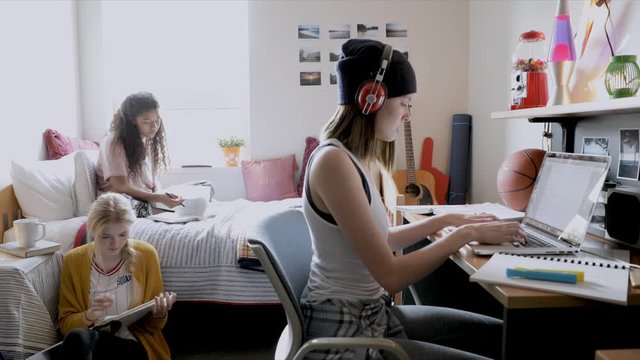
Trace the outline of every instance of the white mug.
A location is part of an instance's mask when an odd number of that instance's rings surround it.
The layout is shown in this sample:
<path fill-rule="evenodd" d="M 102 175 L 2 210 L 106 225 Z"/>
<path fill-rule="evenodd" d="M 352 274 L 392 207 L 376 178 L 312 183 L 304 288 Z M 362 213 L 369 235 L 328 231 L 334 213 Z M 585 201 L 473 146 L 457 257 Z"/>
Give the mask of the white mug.
<path fill-rule="evenodd" d="M 34 246 L 37 241 L 43 239 L 46 234 L 46 228 L 45 223 L 39 222 L 35 219 L 20 219 L 14 221 L 13 224 L 15 231 L 16 238 L 19 246 L 24 247 L 30 247 Z M 40 233 L 40 228 L 42 229 L 41 234 Z"/>
<path fill-rule="evenodd" d="M 179 205 L 174 208 L 175 212 L 180 216 L 194 216 L 203 217 L 207 207 L 208 203 L 207 199 L 201 197 L 199 198 L 191 198 L 183 200 L 183 206 Z"/>

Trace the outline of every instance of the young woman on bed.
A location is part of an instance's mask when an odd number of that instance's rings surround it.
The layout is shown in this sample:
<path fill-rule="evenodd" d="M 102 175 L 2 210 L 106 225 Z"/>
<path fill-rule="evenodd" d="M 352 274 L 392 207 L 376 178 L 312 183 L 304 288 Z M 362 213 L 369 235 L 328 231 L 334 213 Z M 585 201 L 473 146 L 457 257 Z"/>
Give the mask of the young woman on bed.
<path fill-rule="evenodd" d="M 60 328 L 65 337 L 62 346 L 62 359 L 170 359 L 169 348 L 161 331 L 167 320 L 167 314 L 176 299 L 176 294 L 164 292 L 157 251 L 146 242 L 130 239 L 128 235 L 129 228 L 136 218 L 128 200 L 120 194 L 108 193 L 99 196 L 92 206 L 88 216 L 89 243 L 72 250 L 65 255 L 61 277 L 59 311 Z M 106 332 L 89 329 L 91 325 L 97 324 L 107 315 L 116 315 L 152 299 L 155 303 L 150 314 L 128 327 Z"/>
<path fill-rule="evenodd" d="M 377 161 L 390 170 L 394 156 L 394 142 L 403 122 L 410 121 L 412 103 L 416 89 L 416 80 L 413 68 L 403 54 L 377 41 L 360 39 L 352 39 L 343 44 L 341 57 L 337 63 L 339 105 L 334 115 L 323 128 L 320 145 L 309 159 L 303 197 L 303 209 L 312 235 L 314 252 L 309 279 L 302 300 L 302 310 L 307 322 L 307 335 L 312 338 L 326 336 L 361 336 L 394 338 L 414 359 L 431 358 L 467 359 L 499 356 L 502 322 L 494 318 L 453 309 L 424 306 L 391 306 L 389 294 L 395 293 L 429 274 L 461 247 L 472 241 L 499 243 L 507 241 L 523 241 L 525 235 L 517 222 L 498 222 L 494 216 L 450 214 L 434 216 L 417 223 L 390 228 L 383 202 L 372 180 L 368 164 Z M 450 225 L 457 226 L 455 230 L 429 246 L 402 256 L 394 256 L 392 251 L 402 249 Z M 315 354 L 317 358 L 381 358 L 377 351 L 363 350 L 366 354 L 350 350 L 348 354 L 338 352 Z M 365 105 L 369 93 L 379 100 L 384 100 L 379 108 L 374 98 L 372 109 Z M 381 82 L 366 83 L 384 71 L 383 61 L 388 64 Z M 360 87 L 366 90 L 358 95 Z"/>
<path fill-rule="evenodd" d="M 182 198 L 159 192 L 158 171 L 168 166 L 168 156 L 166 152 L 165 131 L 159 113 L 159 105 L 153 94 L 146 92 L 139 92 L 128 96 L 122 103 L 119 109 L 115 114 L 111 124 L 110 133 L 100 142 L 99 155 L 96 167 L 96 175 L 98 183 L 98 189 L 101 193 L 111 191 L 127 195 L 130 199 L 138 217 L 145 217 L 151 214 L 150 203 L 154 202 L 161 203 L 172 209 L 183 202 Z"/>

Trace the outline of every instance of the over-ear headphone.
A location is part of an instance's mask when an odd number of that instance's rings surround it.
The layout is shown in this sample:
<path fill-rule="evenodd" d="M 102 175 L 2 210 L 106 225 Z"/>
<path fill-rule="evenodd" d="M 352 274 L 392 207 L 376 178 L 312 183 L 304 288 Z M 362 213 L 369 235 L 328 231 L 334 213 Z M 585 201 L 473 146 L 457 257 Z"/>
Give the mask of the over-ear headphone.
<path fill-rule="evenodd" d="M 356 94 L 356 103 L 364 115 L 377 112 L 382 106 L 387 96 L 387 91 L 386 87 L 382 82 L 385 73 L 391 61 L 393 50 L 392 46 L 385 44 L 381 59 L 381 64 L 373 80 L 365 80 L 360 86 Z"/>

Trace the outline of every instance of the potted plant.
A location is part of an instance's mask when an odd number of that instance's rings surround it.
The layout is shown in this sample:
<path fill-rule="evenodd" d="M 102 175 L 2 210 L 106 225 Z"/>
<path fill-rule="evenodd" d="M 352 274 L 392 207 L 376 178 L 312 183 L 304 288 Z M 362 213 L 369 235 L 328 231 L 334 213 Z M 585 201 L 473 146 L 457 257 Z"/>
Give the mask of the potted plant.
<path fill-rule="evenodd" d="M 245 142 L 242 138 L 235 136 L 228 136 L 230 137 L 218 138 L 218 144 L 222 149 L 226 165 L 230 167 L 238 166 L 238 161 L 240 152 L 240 148 L 244 146 Z"/>

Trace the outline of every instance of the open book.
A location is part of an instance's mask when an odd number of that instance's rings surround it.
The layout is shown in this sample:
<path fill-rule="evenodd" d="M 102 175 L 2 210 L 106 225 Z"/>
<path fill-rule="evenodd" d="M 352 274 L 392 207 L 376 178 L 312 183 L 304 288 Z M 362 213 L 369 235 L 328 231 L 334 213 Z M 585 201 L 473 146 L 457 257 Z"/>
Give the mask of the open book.
<path fill-rule="evenodd" d="M 99 324 L 94 326 L 93 329 L 98 330 L 102 330 L 111 331 L 111 326 L 114 325 L 114 322 L 118 322 L 119 324 L 116 329 L 123 327 L 128 327 L 132 324 L 139 320 L 143 317 L 148 313 L 152 311 L 154 303 L 154 298 L 142 304 L 128 310 L 120 314 L 111 316 L 106 316 L 103 322 Z"/>
<path fill-rule="evenodd" d="M 158 221 L 171 224 L 176 224 L 185 223 L 193 221 L 198 221 L 203 219 L 202 217 L 193 215 L 181 215 L 175 212 L 161 212 L 163 213 L 154 214 L 147 217 L 147 219 Z"/>

